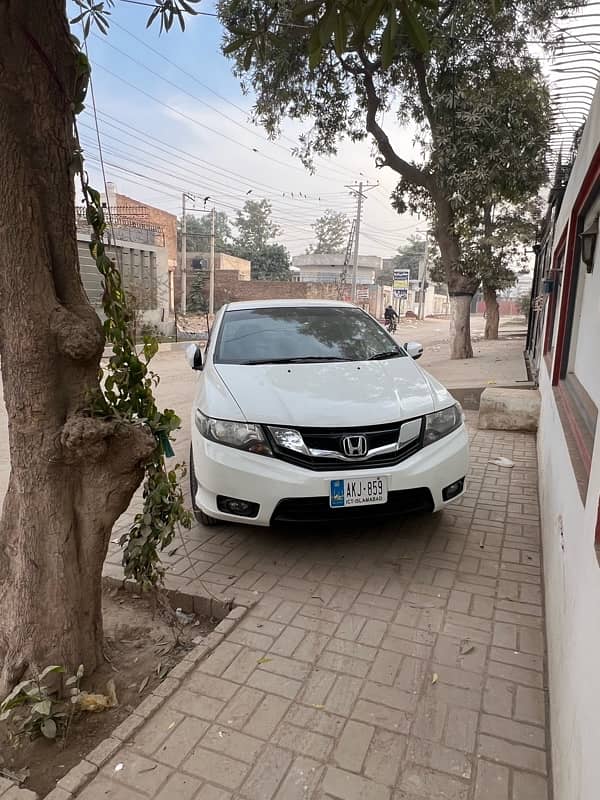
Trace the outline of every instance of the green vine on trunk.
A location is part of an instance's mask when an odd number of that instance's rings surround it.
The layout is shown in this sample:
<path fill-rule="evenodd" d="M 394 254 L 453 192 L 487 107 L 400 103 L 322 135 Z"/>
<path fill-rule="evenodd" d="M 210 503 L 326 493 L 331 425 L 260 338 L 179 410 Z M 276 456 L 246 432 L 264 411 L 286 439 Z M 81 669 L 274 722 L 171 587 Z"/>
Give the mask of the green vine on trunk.
<path fill-rule="evenodd" d="M 103 326 L 106 341 L 113 349 L 105 369 L 100 368 L 99 387 L 91 396 L 88 412 L 93 416 L 145 426 L 155 438 L 156 446 L 150 458 L 146 461 L 142 511 L 135 516 L 131 529 L 119 539 L 123 552 L 123 565 L 125 576 L 133 579 L 146 589 L 162 584 L 165 569 L 161 566 L 159 553 L 171 544 L 179 526 L 190 529 L 192 520 L 190 512 L 186 510 L 179 479 L 185 474 L 185 466 L 177 464 L 172 470 L 167 468 L 165 459 L 174 455 L 171 443 L 173 433 L 180 428 L 181 421 L 172 409 L 159 410 L 152 391 L 160 379 L 148 366 L 158 350 L 157 339 L 151 336 L 144 336 L 142 351 L 138 354 L 120 271 L 108 254 L 104 240 L 107 224 L 99 192 L 90 186 L 83 165 L 82 151 L 78 148 L 76 168 L 81 177 L 81 186 L 86 207 L 86 219 L 92 230 L 89 250 L 103 279 L 102 307 L 105 315 Z M 78 48 L 77 58 L 78 76 L 74 114 L 82 110 L 90 75 L 90 66 L 86 55 Z"/>

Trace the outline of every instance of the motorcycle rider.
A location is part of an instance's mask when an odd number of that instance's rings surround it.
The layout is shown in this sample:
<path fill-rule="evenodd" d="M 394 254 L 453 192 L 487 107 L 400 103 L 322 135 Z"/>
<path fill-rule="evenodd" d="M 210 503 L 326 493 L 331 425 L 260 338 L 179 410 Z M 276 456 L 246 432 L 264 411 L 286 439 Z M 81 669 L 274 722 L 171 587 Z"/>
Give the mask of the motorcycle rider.
<path fill-rule="evenodd" d="M 387 326 L 389 330 L 395 329 L 396 325 L 396 322 L 399 318 L 397 313 L 391 304 L 385 308 L 384 317 Z"/>

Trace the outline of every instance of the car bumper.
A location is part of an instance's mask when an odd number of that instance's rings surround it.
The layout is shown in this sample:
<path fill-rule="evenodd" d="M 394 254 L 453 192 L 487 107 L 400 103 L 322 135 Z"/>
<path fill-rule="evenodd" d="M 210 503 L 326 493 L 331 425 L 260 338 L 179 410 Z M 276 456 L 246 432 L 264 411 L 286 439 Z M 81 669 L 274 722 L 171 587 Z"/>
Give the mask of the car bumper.
<path fill-rule="evenodd" d="M 466 477 L 468 469 L 468 438 L 465 425 L 438 442 L 429 445 L 395 466 L 377 469 L 339 470 L 328 472 L 318 472 L 287 463 L 279 459 L 244 452 L 212 442 L 202 437 L 194 426 L 192 437 L 195 473 L 198 485 L 195 500 L 197 507 L 210 516 L 221 520 L 266 527 L 274 522 L 332 520 L 356 517 L 394 516 L 411 511 L 438 511 L 464 493 L 464 487 L 452 500 L 444 501 L 443 489 Z M 330 483 L 331 479 L 365 477 L 386 475 L 388 486 L 388 504 L 369 505 L 351 509 L 329 509 Z M 216 503 L 219 496 L 239 499 L 258 504 L 258 515 L 245 517 L 221 511 Z"/>

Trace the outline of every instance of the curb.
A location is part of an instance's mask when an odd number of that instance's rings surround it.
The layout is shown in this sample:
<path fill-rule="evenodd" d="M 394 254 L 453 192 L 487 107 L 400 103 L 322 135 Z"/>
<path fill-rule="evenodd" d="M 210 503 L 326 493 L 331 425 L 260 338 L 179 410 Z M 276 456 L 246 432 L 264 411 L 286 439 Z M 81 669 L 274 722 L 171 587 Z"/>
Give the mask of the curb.
<path fill-rule="evenodd" d="M 237 625 L 249 610 L 250 605 L 234 605 L 236 600 L 186 595 L 179 590 L 165 590 L 170 601 L 180 600 L 185 596 L 196 613 L 207 614 L 222 618 L 215 629 L 205 636 L 200 636 L 193 640 L 194 646 L 163 680 L 106 739 L 101 742 L 57 782 L 56 787 L 42 800 L 71 800 L 86 786 L 125 743 L 132 738 L 147 721 L 180 687 L 182 682 L 192 670 L 216 648 Z M 38 795 L 30 790 L 19 788 L 10 782 L 0 778 L 0 800 L 39 800 Z M 133 581 L 104 577 L 103 582 L 133 592 L 137 592 L 137 584 Z"/>

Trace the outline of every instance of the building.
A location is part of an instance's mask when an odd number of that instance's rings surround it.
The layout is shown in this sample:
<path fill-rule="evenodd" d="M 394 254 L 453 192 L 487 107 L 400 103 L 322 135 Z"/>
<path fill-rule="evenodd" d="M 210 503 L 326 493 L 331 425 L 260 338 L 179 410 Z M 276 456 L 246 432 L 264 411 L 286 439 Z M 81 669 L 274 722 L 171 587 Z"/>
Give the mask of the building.
<path fill-rule="evenodd" d="M 215 252 L 215 270 L 224 270 L 237 271 L 239 280 L 251 280 L 251 261 L 221 252 Z M 208 270 L 210 256 L 208 252 L 192 251 L 187 250 L 186 256 L 188 276 L 196 269 L 204 269 Z"/>
<path fill-rule="evenodd" d="M 600 762 L 597 745 L 600 698 L 597 682 L 600 671 L 600 570 L 598 556 L 600 545 L 600 440 L 597 423 L 600 394 L 600 246 L 596 246 L 600 205 L 600 93 L 597 89 L 585 128 L 576 137 L 569 164 L 559 163 L 536 259 L 527 342 L 527 356 L 530 373 L 539 385 L 542 403 L 538 437 L 540 497 L 544 562 L 554 797 L 558 800 L 596 800 L 600 784 Z"/>
<path fill-rule="evenodd" d="M 108 184 L 108 200 L 111 212 L 106 238 L 109 253 L 120 270 L 124 288 L 129 294 L 139 332 L 145 327 L 164 335 L 172 334 L 174 330 L 174 275 L 176 260 L 176 217 L 127 197 L 117 194 L 113 185 Z M 84 207 L 77 210 L 77 235 L 81 277 L 89 299 L 102 319 L 102 278 L 89 251 L 91 229 L 87 222 Z"/>
<path fill-rule="evenodd" d="M 341 252 L 331 254 L 306 254 L 293 257 L 292 262 L 294 267 L 300 271 L 300 282 L 335 283 L 340 282 L 342 273 L 346 272 L 345 283 L 352 283 L 352 265 L 344 266 L 345 255 Z M 364 284 L 373 284 L 383 268 L 383 259 L 377 256 L 359 256 L 357 283 Z"/>

